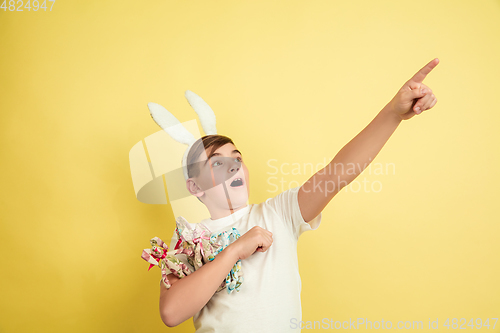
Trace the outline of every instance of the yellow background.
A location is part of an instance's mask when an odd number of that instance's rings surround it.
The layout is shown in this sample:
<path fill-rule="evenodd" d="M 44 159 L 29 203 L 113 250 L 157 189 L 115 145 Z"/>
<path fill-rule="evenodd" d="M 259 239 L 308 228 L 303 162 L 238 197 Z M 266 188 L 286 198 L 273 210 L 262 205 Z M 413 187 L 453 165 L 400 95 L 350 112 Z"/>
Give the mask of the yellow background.
<path fill-rule="evenodd" d="M 381 192 L 343 190 L 325 208 L 320 229 L 301 235 L 298 250 L 302 287 L 303 321 L 366 318 L 373 321 L 422 321 L 427 332 L 429 320 L 439 319 L 440 331 L 448 331 L 442 324 L 446 318 L 500 318 L 500 254 L 498 201 L 499 175 L 500 7 L 500 1 L 304 1 L 56 1 L 51 12 L 0 12 L 0 53 L 1 217 L 0 332 L 147 332 L 156 328 L 172 332 L 194 332 L 192 319 L 170 330 L 161 323 L 158 311 L 160 270 L 147 271 L 148 264 L 139 257 L 153 236 L 169 238 L 176 224 L 170 206 L 141 204 L 134 195 L 128 157 L 131 146 L 159 130 L 148 113 L 147 102 L 160 103 L 184 122 L 196 118 L 183 93 L 188 89 L 198 94 L 216 111 L 218 132 L 232 137 L 250 169 L 251 203 L 258 203 L 272 196 L 268 163 L 320 163 L 331 158 L 374 118 L 411 76 L 436 56 L 441 61 L 425 81 L 439 100 L 434 109 L 401 123 L 373 163 L 394 164 L 397 172 L 380 175 L 363 172 L 355 181 L 381 182 Z M 278 175 L 287 184 L 306 181 L 312 173 L 303 171 L 296 175 Z M 500 322 L 493 331 L 500 332 Z"/>

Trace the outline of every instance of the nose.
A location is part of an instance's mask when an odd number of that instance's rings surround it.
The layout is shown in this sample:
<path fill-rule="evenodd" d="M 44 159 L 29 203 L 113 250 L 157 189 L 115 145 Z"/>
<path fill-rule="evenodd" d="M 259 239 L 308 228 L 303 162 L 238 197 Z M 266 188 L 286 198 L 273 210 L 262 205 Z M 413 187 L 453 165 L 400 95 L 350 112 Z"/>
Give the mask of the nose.
<path fill-rule="evenodd" d="M 241 162 L 240 162 L 236 160 L 232 160 L 234 161 L 230 164 L 230 168 L 229 171 L 231 174 L 236 173 L 238 172 L 241 166 Z"/>

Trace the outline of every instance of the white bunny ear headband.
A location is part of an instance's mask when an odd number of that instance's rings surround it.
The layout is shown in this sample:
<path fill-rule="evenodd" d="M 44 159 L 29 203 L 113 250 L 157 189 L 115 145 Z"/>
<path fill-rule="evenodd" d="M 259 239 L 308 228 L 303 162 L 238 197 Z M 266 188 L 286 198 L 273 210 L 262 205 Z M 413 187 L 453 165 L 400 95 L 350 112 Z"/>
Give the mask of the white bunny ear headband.
<path fill-rule="evenodd" d="M 187 163 L 187 156 L 192 146 L 196 141 L 195 137 L 180 123 L 178 119 L 162 106 L 158 104 L 150 102 L 148 106 L 151 115 L 155 122 L 167 133 L 175 140 L 188 146 L 183 156 L 182 164 L 185 180 L 188 180 Z M 214 112 L 206 102 L 200 97 L 190 90 L 186 90 L 185 95 L 190 105 L 194 109 L 198 116 L 204 131 L 206 135 L 212 135 L 217 134 L 216 125 L 216 118 Z"/>

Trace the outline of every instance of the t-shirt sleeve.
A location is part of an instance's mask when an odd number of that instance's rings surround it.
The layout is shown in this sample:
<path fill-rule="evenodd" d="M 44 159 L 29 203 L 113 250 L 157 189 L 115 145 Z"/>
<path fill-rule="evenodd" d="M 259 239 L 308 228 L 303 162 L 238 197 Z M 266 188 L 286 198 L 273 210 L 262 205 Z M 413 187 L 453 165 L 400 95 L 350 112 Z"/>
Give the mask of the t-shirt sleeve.
<path fill-rule="evenodd" d="M 301 213 L 298 201 L 298 192 L 301 186 L 296 187 L 285 191 L 272 198 L 267 199 L 266 203 L 270 205 L 282 219 L 286 226 L 290 229 L 295 240 L 297 240 L 303 232 L 317 229 L 321 223 L 322 213 L 316 216 L 313 220 L 306 222 L 304 220 Z"/>

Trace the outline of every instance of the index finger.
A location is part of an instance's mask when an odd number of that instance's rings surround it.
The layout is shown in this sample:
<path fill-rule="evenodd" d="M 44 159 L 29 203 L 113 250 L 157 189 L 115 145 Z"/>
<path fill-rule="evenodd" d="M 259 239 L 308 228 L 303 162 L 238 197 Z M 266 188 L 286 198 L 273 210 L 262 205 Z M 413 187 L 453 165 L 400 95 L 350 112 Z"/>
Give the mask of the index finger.
<path fill-rule="evenodd" d="M 415 74 L 410 80 L 411 81 L 415 83 L 422 83 L 425 78 L 431 71 L 439 63 L 439 59 L 435 58 L 426 65 Z"/>

